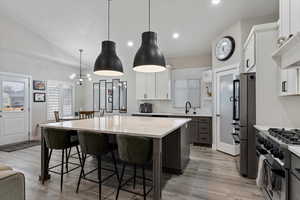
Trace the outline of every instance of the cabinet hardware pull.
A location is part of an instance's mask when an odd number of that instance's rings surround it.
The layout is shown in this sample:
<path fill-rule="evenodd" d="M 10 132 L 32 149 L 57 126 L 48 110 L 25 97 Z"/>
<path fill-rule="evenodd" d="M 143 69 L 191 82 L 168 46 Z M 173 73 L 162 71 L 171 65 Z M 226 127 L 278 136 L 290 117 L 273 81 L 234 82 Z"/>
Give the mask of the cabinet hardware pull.
<path fill-rule="evenodd" d="M 282 92 L 287 92 L 286 85 L 287 85 L 287 81 L 283 81 L 282 84 Z"/>

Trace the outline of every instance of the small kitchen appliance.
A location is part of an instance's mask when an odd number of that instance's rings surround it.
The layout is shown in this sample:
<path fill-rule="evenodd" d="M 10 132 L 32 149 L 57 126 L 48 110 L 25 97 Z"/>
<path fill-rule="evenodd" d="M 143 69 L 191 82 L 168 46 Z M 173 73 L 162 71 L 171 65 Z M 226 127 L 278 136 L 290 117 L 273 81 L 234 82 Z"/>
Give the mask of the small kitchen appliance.
<path fill-rule="evenodd" d="M 140 113 L 152 113 L 153 112 L 152 107 L 153 107 L 152 104 L 148 103 L 142 103 L 141 105 L 140 103 L 140 108 L 139 109 Z"/>

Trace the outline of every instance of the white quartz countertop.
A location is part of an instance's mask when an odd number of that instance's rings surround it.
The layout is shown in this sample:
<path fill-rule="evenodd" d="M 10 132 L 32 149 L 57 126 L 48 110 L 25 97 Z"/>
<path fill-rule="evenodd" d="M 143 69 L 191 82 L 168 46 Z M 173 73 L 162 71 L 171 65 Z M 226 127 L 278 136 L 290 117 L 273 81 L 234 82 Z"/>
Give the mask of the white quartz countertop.
<path fill-rule="evenodd" d="M 170 133 L 183 126 L 187 124 L 191 119 L 187 118 L 163 118 L 143 117 L 125 116 L 117 115 L 112 116 L 106 116 L 98 118 L 82 120 L 70 121 L 61 122 L 44 124 L 40 124 L 40 127 L 53 128 L 63 129 L 70 130 L 83 130 L 97 132 L 101 133 L 116 134 L 121 134 L 135 136 L 155 138 L 162 138 Z"/>
<path fill-rule="evenodd" d="M 288 150 L 289 148 L 289 151 L 293 153 L 297 156 L 300 157 L 300 146 L 297 146 L 289 145 Z"/>
<path fill-rule="evenodd" d="M 138 115 L 145 116 L 149 115 L 150 116 L 156 115 L 161 116 L 175 116 L 190 117 L 212 117 L 212 114 L 202 113 L 204 114 L 200 113 L 195 114 L 189 113 L 190 114 L 180 113 L 162 113 L 164 112 L 160 113 L 156 112 L 157 113 L 141 113 L 137 112 L 135 113 L 131 113 L 134 115 Z"/>
<path fill-rule="evenodd" d="M 283 128 L 287 130 L 292 129 L 300 129 L 298 128 L 292 128 L 288 127 L 290 128 L 284 127 L 271 127 L 259 125 L 255 125 L 254 127 L 258 130 L 264 133 L 264 134 L 268 134 L 270 136 L 268 132 L 268 129 L 271 128 Z M 288 150 L 293 153 L 299 157 L 300 157 L 300 145 L 289 145 L 285 144 L 288 146 Z"/>

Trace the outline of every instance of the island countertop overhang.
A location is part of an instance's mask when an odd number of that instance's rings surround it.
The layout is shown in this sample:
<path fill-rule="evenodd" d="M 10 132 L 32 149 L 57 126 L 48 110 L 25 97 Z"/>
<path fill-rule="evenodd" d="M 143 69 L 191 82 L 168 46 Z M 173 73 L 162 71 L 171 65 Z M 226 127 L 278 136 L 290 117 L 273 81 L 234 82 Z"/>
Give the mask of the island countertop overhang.
<path fill-rule="evenodd" d="M 51 123 L 44 124 L 40 124 L 40 127 L 45 128 L 53 128 L 71 130 L 75 130 L 90 131 L 102 133 L 113 134 L 121 134 L 125 135 L 141 137 L 158 138 L 162 138 L 183 126 L 185 126 L 191 119 L 187 118 L 183 119 L 175 118 L 162 118 L 142 117 L 124 116 L 117 115 L 113 116 L 106 116 L 98 118 L 91 119 L 70 121 Z"/>

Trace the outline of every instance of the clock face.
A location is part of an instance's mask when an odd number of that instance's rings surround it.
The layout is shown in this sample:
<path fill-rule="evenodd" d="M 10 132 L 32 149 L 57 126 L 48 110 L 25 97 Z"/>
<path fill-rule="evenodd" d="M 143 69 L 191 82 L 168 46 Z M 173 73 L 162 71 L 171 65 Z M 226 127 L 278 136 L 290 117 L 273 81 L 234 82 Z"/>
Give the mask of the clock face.
<path fill-rule="evenodd" d="M 215 50 L 215 54 L 217 59 L 221 61 L 223 61 L 227 60 L 233 55 L 235 48 L 235 42 L 233 38 L 229 36 L 227 36 L 223 38 L 217 43 Z"/>

